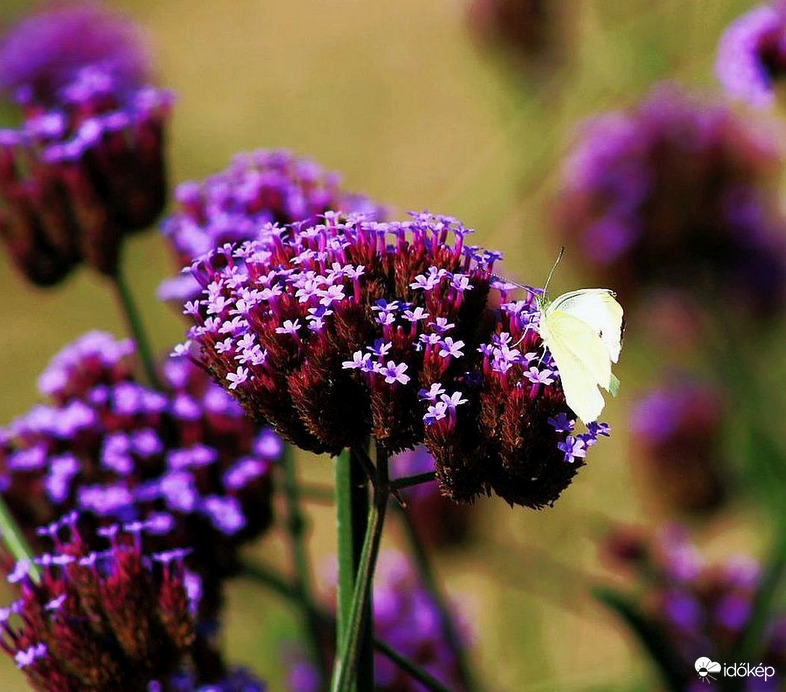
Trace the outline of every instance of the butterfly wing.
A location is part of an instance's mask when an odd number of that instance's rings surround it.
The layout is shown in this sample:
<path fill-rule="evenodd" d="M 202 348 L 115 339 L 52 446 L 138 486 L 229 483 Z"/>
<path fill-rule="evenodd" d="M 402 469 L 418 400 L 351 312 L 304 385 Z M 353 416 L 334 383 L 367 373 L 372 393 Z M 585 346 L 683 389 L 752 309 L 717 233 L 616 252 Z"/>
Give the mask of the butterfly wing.
<path fill-rule="evenodd" d="M 613 292 L 608 289 L 584 289 L 566 293 L 560 296 L 549 306 L 552 310 L 565 312 L 577 318 L 591 326 L 600 337 L 608 353 L 609 360 L 616 363 L 619 357 L 621 347 L 623 316 L 623 309 L 616 300 Z"/>
<path fill-rule="evenodd" d="M 562 310 L 555 310 L 552 305 L 541 315 L 541 336 L 545 345 L 551 353 L 558 368 L 567 404 L 585 424 L 597 420 L 604 406 L 604 400 L 599 390 L 599 385 L 610 390 L 613 386 L 610 359 L 606 346 L 594 328 L 584 320 Z"/>

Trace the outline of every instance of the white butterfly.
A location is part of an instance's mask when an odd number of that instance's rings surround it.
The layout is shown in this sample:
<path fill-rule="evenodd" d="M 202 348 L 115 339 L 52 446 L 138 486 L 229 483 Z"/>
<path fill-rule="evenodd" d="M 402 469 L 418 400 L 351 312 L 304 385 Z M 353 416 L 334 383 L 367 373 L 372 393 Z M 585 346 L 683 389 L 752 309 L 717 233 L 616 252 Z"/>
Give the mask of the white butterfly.
<path fill-rule="evenodd" d="M 550 303 L 544 298 L 538 298 L 538 304 L 541 314 L 538 331 L 545 346 L 551 354 L 557 366 L 568 406 L 585 423 L 597 421 L 605 402 L 599 390 L 600 386 L 616 397 L 620 381 L 611 373 L 611 363 L 618 361 L 621 348 L 623 310 L 611 290 L 597 288 L 576 290 L 563 294 Z"/>

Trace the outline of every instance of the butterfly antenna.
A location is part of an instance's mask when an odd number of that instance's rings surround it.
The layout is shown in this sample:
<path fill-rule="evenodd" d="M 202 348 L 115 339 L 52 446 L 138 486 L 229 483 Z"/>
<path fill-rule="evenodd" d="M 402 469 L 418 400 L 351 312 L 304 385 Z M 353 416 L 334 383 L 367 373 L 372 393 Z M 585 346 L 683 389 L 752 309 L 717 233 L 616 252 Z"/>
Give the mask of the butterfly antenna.
<path fill-rule="evenodd" d="M 563 256 L 565 250 L 565 246 L 561 246 L 558 256 L 549 273 L 545 282 L 543 290 L 543 294 L 545 297 L 550 282 L 555 271 Z"/>

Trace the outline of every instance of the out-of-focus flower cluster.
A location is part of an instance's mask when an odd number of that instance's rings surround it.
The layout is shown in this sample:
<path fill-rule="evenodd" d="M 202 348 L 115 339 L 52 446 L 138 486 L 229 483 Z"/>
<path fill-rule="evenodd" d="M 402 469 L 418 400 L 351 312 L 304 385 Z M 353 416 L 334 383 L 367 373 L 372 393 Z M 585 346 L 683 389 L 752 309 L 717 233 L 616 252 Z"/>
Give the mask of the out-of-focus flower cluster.
<path fill-rule="evenodd" d="M 716 65 L 716 72 L 723 87 L 730 96 L 744 100 L 756 106 L 768 105 L 774 101 L 776 83 L 786 76 L 786 4 L 781 0 L 774 0 L 770 3 L 758 6 L 736 19 L 728 28 L 721 39 Z"/>
<path fill-rule="evenodd" d="M 326 171 L 317 163 L 284 150 L 258 150 L 236 155 L 227 169 L 200 182 L 193 181 L 180 184 L 174 194 L 180 209 L 162 224 L 162 233 L 169 241 L 175 253 L 178 267 L 187 267 L 196 257 L 229 243 L 235 244 L 254 239 L 262 226 L 267 223 L 286 225 L 301 222 L 307 224 L 316 223 L 321 215 L 330 210 L 367 214 L 381 220 L 386 210 L 360 195 L 348 193 L 341 188 L 341 179 L 338 173 Z M 159 292 L 162 299 L 183 301 L 197 297 L 202 289 L 187 272 L 163 283 Z"/>
<path fill-rule="evenodd" d="M 665 384 L 649 392 L 636 403 L 631 412 L 630 424 L 634 447 L 633 452 L 634 459 L 638 460 L 657 499 L 667 507 L 679 511 L 694 512 L 713 509 L 722 501 L 726 493 L 729 474 L 727 469 L 723 441 L 723 431 L 726 421 L 723 397 L 719 387 L 683 376 L 674 376 Z"/>
<path fill-rule="evenodd" d="M 445 547 L 458 546 L 466 540 L 471 528 L 473 511 L 469 506 L 456 504 L 442 495 L 437 484 L 433 481 L 419 484 L 400 490 L 399 494 L 406 504 L 406 511 L 411 517 L 413 526 L 424 543 L 436 547 Z M 433 456 L 423 447 L 418 447 L 413 450 L 404 452 L 390 460 L 391 479 L 405 478 L 435 471 L 435 462 Z"/>
<path fill-rule="evenodd" d="M 188 671 L 178 673 L 168 679 L 165 686 L 159 682 L 152 683 L 146 692 L 267 692 L 267 685 L 245 668 L 239 667 L 230 669 L 221 679 L 205 682 L 199 682 L 193 672 Z"/>
<path fill-rule="evenodd" d="M 632 298 L 648 288 L 689 288 L 715 304 L 738 306 L 748 313 L 769 314 L 783 305 L 786 288 L 786 256 L 784 248 L 785 221 L 777 206 L 777 173 L 782 159 L 774 133 L 761 125 L 752 124 L 724 106 L 702 103 L 671 85 L 660 85 L 637 107 L 627 112 L 612 112 L 588 122 L 566 166 L 564 188 L 559 199 L 563 234 L 572 247 L 578 247 L 589 265 L 605 284 L 613 286 L 625 298 Z"/>
<path fill-rule="evenodd" d="M 468 21 L 471 31 L 478 39 L 492 48 L 502 49 L 513 62 L 528 70 L 535 66 L 544 67 L 558 59 L 564 51 L 566 42 L 568 6 L 558 0 L 471 0 L 468 9 Z"/>
<path fill-rule="evenodd" d="M 255 240 L 220 248 L 193 262 L 192 271 L 203 290 L 200 299 L 186 303 L 185 311 L 195 322 L 179 351 L 196 359 L 233 393 L 252 417 L 269 421 L 282 436 L 305 450 L 334 453 L 361 445 L 370 434 L 390 454 L 425 443 L 434 458 L 442 492 L 461 502 L 492 490 L 510 502 L 535 507 L 553 503 L 583 463 L 588 449 L 609 427 L 593 423 L 585 433 L 574 433 L 575 418 L 565 403 L 556 367 L 536 333 L 539 314 L 534 289 L 522 300 L 507 300 L 516 286 L 497 281 L 491 272 L 499 254 L 464 244 L 470 231 L 453 218 L 414 213 L 410 222 L 380 223 L 360 216 L 342 217 L 328 212 L 323 225 L 263 226 Z M 487 306 L 492 281 L 503 303 L 496 313 Z"/>
<path fill-rule="evenodd" d="M 380 555 L 376 571 L 373 596 L 374 636 L 430 674 L 449 689 L 458 692 L 464 689 L 456 652 L 451 649 L 444 636 L 440 613 L 430 594 L 426 591 L 404 555 L 388 550 Z M 414 692 L 422 690 L 423 686 L 380 652 L 374 654 L 375 683 L 374 690 L 378 692 Z M 289 685 L 291 692 L 317 692 L 321 689 L 321 677 L 311 664 L 298 660 L 291 667 Z M 465 624 L 460 634 L 463 645 L 469 643 L 470 635 Z M 330 594 L 330 603 L 335 604 L 335 594 Z"/>
<path fill-rule="evenodd" d="M 712 661 L 730 661 L 728 655 L 745 629 L 752 614 L 753 600 L 760 583 L 761 573 L 759 563 L 747 557 L 738 557 L 710 564 L 689 540 L 683 528 L 676 525 L 668 525 L 650 540 L 634 529 L 620 529 L 609 537 L 605 545 L 606 552 L 616 566 L 626 568 L 645 589 L 641 606 L 643 614 L 663 631 L 685 662 L 685 670 L 692 675 L 694 662 L 701 657 L 710 657 Z M 780 673 L 786 665 L 786 613 L 777 610 L 769 614 L 758 662 L 774 667 Z M 744 687 L 751 690 L 771 690 L 780 689 L 778 680 L 769 679 L 769 685 Z M 751 678 L 754 686 L 758 680 Z"/>
<path fill-rule="evenodd" d="M 0 54 L 0 85 L 12 91 L 12 98 L 23 108 L 24 122 L 19 129 L 0 129 L 0 237 L 13 261 L 29 280 L 42 285 L 55 284 L 82 261 L 107 275 L 116 275 L 123 235 L 148 228 L 161 212 L 167 195 L 163 146 L 164 130 L 172 105 L 172 94 L 147 84 L 147 56 L 133 27 L 95 3 L 77 3 L 53 8 L 23 22 L 5 38 Z"/>
<path fill-rule="evenodd" d="M 53 521 L 63 513 L 75 508 L 98 524 L 151 520 L 164 511 L 175 523 L 155 547 L 185 547 L 194 551 L 189 560 L 201 574 L 225 575 L 235 568 L 237 546 L 264 531 L 271 522 L 271 465 L 281 455 L 282 442 L 271 430 L 254 426 L 244 415 L 238 404 L 187 358 L 168 359 L 163 368 L 165 389 L 159 393 L 136 381 L 130 369 L 135 350 L 131 341 L 116 341 L 111 335 L 92 331 L 61 351 L 40 378 L 39 388 L 53 403 L 37 405 L 0 432 L 0 480 L 5 501 L 23 528 L 32 535 L 36 527 Z"/>
<path fill-rule="evenodd" d="M 41 554 L 35 561 L 41 573 L 39 582 L 30 577 L 30 562 L 20 561 L 8 578 L 22 590 L 20 599 L 0 612 L 2 631 L 0 645 L 15 661 L 35 689 L 48 692 L 76 692 L 80 690 L 146 692 L 150 681 L 167 678 L 182 665 L 195 639 L 193 614 L 197 606 L 193 599 L 198 598 L 198 581 L 184 569 L 182 550 L 149 554 L 143 550 L 142 535 L 150 527 L 144 522 L 108 525 L 98 531 L 107 547 L 94 551 L 82 537 L 77 526 L 77 514 L 73 513 L 42 529 L 55 545 L 52 552 Z"/>

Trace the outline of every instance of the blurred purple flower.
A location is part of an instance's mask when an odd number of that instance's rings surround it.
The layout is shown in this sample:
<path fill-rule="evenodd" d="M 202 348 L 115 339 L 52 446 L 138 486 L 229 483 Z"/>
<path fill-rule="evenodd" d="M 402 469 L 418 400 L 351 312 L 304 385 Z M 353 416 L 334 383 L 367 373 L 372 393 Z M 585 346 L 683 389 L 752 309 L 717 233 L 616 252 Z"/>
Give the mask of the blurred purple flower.
<path fill-rule="evenodd" d="M 51 4 L 49 8 L 23 19 L 0 40 L 0 88 L 27 102 L 53 104 L 57 102 L 60 90 L 68 85 L 83 68 L 90 66 L 98 68 L 113 79 L 122 92 L 140 87 L 149 79 L 151 71 L 150 60 L 142 34 L 132 22 L 109 11 L 101 2 L 81 1 Z"/>
<path fill-rule="evenodd" d="M 738 18 L 730 25 L 721 38 L 716 65 L 717 75 L 726 92 L 732 97 L 747 101 L 756 106 L 768 105 L 774 101 L 774 84 L 786 75 L 786 4 L 780 0 L 758 6 Z"/>
<path fill-rule="evenodd" d="M 615 566 L 624 566 L 630 570 L 642 596 L 640 609 L 652 623 L 662 628 L 685 662 L 686 671 L 692 671 L 694 661 L 703 655 L 721 661 L 748 624 L 762 572 L 759 563 L 745 556 L 732 557 L 718 563 L 709 563 L 689 540 L 686 531 L 678 525 L 666 525 L 654 538 L 624 527 L 612 532 L 606 545 L 608 555 L 614 558 Z M 769 613 L 757 660 L 782 672 L 786 663 L 786 612 L 776 608 Z M 776 686 L 762 689 L 780 689 Z"/>
<path fill-rule="evenodd" d="M 116 272 L 123 235 L 148 228 L 161 212 L 167 198 L 163 138 L 173 99 L 170 93 L 146 84 L 147 58 L 140 52 L 134 28 L 95 5 L 62 6 L 26 21 L 8 35 L 5 46 L 7 84 L 16 88 L 15 97 L 24 110 L 24 121 L 21 128 L 0 130 L 0 237 L 13 261 L 29 280 L 42 286 L 57 283 L 81 261 L 112 277 Z"/>
<path fill-rule="evenodd" d="M 782 157 L 775 132 L 741 117 L 725 106 L 705 103 L 669 84 L 657 86 L 639 105 L 627 112 L 610 112 L 587 123 L 565 166 L 563 189 L 559 197 L 559 225 L 568 243 L 580 250 L 590 270 L 624 297 L 633 298 L 652 288 L 689 289 L 699 292 L 706 306 L 735 306 L 747 314 L 769 315 L 783 306 L 786 295 L 786 223 L 777 203 L 777 176 Z"/>
<path fill-rule="evenodd" d="M 271 467 L 283 451 L 281 441 L 270 429 L 257 427 L 245 418 L 239 405 L 187 358 L 167 359 L 162 371 L 166 388 L 159 393 L 133 380 L 131 360 L 135 354 L 132 341 L 117 342 L 111 335 L 92 331 L 61 351 L 41 376 L 39 387 L 53 402 L 39 405 L 0 432 L 0 487 L 9 507 L 28 534 L 70 509 L 78 509 L 98 523 L 151 521 L 161 529 L 155 548 L 187 547 L 194 550 L 188 561 L 201 573 L 218 577 L 236 569 L 237 547 L 265 531 L 271 522 Z M 161 519 L 162 513 L 174 521 L 171 528 Z"/>
<path fill-rule="evenodd" d="M 176 692 L 266 692 L 268 686 L 245 668 L 233 668 L 228 671 L 226 675 L 217 680 L 209 682 L 198 682 L 192 673 L 179 673 L 168 679 L 166 687 L 157 682 L 151 685 L 147 692 L 163 692 L 167 691 Z"/>
<path fill-rule="evenodd" d="M 326 171 L 318 163 L 283 150 L 258 150 L 235 156 L 227 169 L 200 182 L 193 181 L 180 184 L 174 194 L 180 208 L 162 224 L 162 233 L 169 241 L 175 253 L 179 267 L 188 266 L 196 257 L 229 243 L 237 244 L 255 238 L 263 224 L 315 223 L 328 210 L 368 214 L 382 221 L 387 211 L 365 197 L 345 192 L 341 187 L 341 178 L 337 173 Z M 161 299 L 181 302 L 199 297 L 200 287 L 190 274 L 182 274 L 163 283 L 159 291 Z"/>
<path fill-rule="evenodd" d="M 529 71 L 534 67 L 546 68 L 551 67 L 563 56 L 566 47 L 567 27 L 570 11 L 566 4 L 555 0 L 472 0 L 468 6 L 468 21 L 470 30 L 488 48 L 500 50 L 515 64 Z"/>
<path fill-rule="evenodd" d="M 692 379 L 684 375 L 674 375 L 663 385 L 650 391 L 635 404 L 630 413 L 630 425 L 634 448 L 634 457 L 642 467 L 653 498 L 670 509 L 688 512 L 698 512 L 716 509 L 727 494 L 728 473 L 723 448 L 723 434 L 726 423 L 723 393 L 717 386 Z"/>

